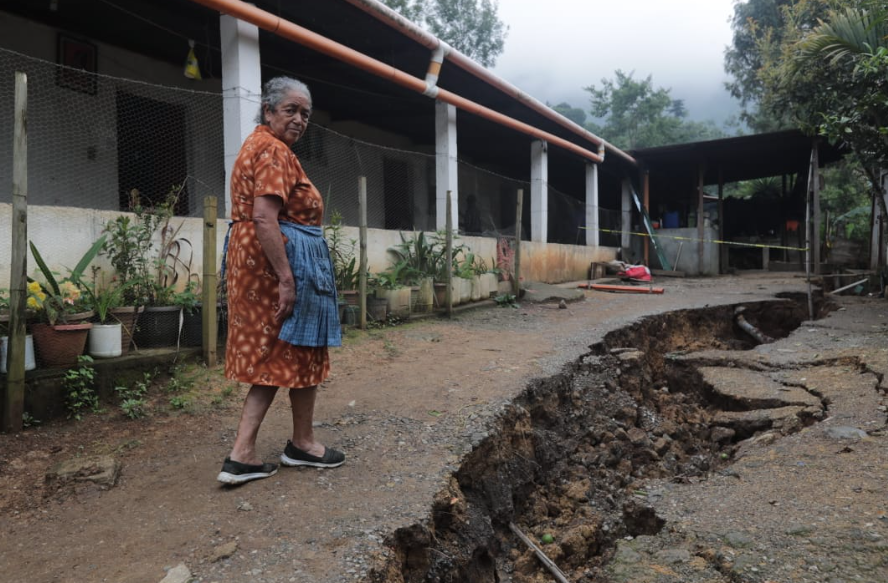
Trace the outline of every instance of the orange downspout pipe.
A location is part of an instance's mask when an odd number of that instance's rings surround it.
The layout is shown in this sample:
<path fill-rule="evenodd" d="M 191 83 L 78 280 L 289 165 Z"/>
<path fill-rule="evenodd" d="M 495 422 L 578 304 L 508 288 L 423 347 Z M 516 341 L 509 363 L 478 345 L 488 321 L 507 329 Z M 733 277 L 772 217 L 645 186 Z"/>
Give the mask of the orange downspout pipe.
<path fill-rule="evenodd" d="M 191 0 L 197 3 L 252 24 L 260 28 L 385 79 L 418 93 L 424 94 L 428 88 L 426 82 L 393 67 L 254 6 L 238 0 Z M 601 155 L 554 135 L 507 116 L 448 91 L 439 89 L 437 98 L 458 108 L 520 132 L 546 141 L 599 164 L 604 159 Z"/>
<path fill-rule="evenodd" d="M 636 166 L 637 162 L 632 156 L 585 129 L 491 72 L 470 58 L 377 0 L 344 0 L 371 15 L 415 41 L 433 51 L 444 48 L 445 58 L 466 71 L 516 99 L 545 117 L 600 147 L 621 157 Z"/>

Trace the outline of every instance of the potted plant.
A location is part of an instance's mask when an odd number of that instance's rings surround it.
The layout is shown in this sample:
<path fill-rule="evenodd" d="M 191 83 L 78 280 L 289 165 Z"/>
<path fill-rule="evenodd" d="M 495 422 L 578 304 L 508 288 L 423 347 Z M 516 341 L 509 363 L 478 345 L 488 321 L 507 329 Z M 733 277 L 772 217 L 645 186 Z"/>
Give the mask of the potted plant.
<path fill-rule="evenodd" d="M 372 277 L 372 286 L 375 290 L 375 297 L 387 300 L 387 313 L 394 316 L 403 317 L 409 317 L 410 313 L 410 297 L 411 291 L 409 287 L 405 287 L 400 281 L 400 270 L 396 267 L 387 271 L 376 274 Z"/>
<path fill-rule="evenodd" d="M 39 321 L 31 326 L 37 356 L 44 366 L 73 366 L 77 361 L 77 357 L 83 353 L 88 333 L 93 324 L 87 321 L 93 314 L 91 307 L 82 297 L 81 288 L 77 282 L 82 281 L 83 274 L 89 264 L 98 254 L 105 242 L 104 235 L 93 244 L 80 260 L 66 279 L 58 281 L 43 259 L 33 242 L 30 243 L 31 252 L 45 280 L 44 284 L 32 280 L 29 284 L 29 298 L 34 300 L 33 304 Z"/>
<path fill-rule="evenodd" d="M 123 324 L 113 315 L 113 310 L 121 306 L 125 294 L 136 282 L 130 281 L 114 286 L 110 285 L 98 285 L 98 274 L 99 268 L 93 266 L 93 281 L 88 283 L 81 280 L 77 281 L 87 296 L 95 314 L 93 325 L 89 333 L 87 351 L 91 356 L 99 358 L 108 358 L 120 356 L 123 352 Z"/>
<path fill-rule="evenodd" d="M 137 347 L 150 348 L 174 346 L 179 339 L 181 308 L 174 301 L 180 272 L 184 271 L 190 280 L 190 259 L 182 259 L 190 256 L 191 242 L 178 236 L 183 224 L 173 226 L 172 221 L 179 196 L 184 188 L 184 184 L 172 187 L 163 203 L 143 207 L 135 190 L 131 202 L 132 216 L 122 215 L 105 226 L 111 236 L 107 251 L 109 258 L 119 277 L 127 281 L 134 281 L 132 293 L 128 293 L 126 299 L 143 308 L 134 327 L 133 342 Z"/>
<path fill-rule="evenodd" d="M 139 316 L 148 300 L 148 292 L 153 280 L 151 273 L 151 259 L 152 239 L 160 223 L 161 218 L 158 214 L 146 212 L 139 202 L 138 197 L 135 193 L 130 203 L 131 214 L 120 215 L 106 223 L 104 229 L 107 239 L 103 252 L 115 270 L 115 279 L 131 284 L 124 290 L 120 305 L 110 309 L 111 315 L 122 324 L 121 352 L 126 355 L 131 345 Z"/>
<path fill-rule="evenodd" d="M 344 305 L 358 306 L 358 294 L 357 289 L 359 281 L 359 270 L 357 266 L 357 258 L 354 251 L 356 240 L 352 239 L 347 240 L 342 232 L 343 226 L 341 213 L 334 208 L 331 214 L 330 224 L 324 227 L 324 235 L 328 245 L 334 269 L 334 280 L 340 299 L 344 301 Z"/>
<path fill-rule="evenodd" d="M 400 232 L 401 243 L 386 250 L 395 257 L 396 261 L 395 265 L 401 269 L 403 281 L 411 286 L 411 311 L 420 312 L 427 312 L 433 310 L 434 296 L 433 278 L 443 258 L 445 250 L 443 246 L 436 246 L 433 240 L 426 237 L 424 232 L 415 232 L 411 238 Z"/>

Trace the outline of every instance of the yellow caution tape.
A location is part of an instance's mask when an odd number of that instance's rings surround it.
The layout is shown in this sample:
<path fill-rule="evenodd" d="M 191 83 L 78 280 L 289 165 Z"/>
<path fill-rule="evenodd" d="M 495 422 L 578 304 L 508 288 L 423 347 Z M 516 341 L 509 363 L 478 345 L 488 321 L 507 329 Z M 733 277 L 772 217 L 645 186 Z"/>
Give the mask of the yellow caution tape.
<path fill-rule="evenodd" d="M 735 242 L 712 239 L 702 239 L 690 237 L 656 234 L 657 239 L 671 239 L 681 241 L 714 243 L 724 245 L 730 245 L 744 247 L 777 249 L 793 251 L 808 251 L 807 247 L 802 248 L 785 246 Z M 599 232 L 623 235 L 622 231 L 599 228 Z M 650 237 L 650 234 L 642 232 L 627 232 L 630 235 L 645 237 Z M 580 227 L 586 230 L 593 230 L 589 227 Z"/>

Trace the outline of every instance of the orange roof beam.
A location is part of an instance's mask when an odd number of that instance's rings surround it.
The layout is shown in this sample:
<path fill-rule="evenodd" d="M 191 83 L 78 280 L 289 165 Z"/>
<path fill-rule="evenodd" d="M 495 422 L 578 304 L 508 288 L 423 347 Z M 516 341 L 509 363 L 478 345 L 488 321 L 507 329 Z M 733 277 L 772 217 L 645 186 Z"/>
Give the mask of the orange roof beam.
<path fill-rule="evenodd" d="M 420 79 L 357 51 L 240 0 L 191 0 L 197 3 L 252 24 L 260 28 L 363 70 L 421 94 L 437 93 L 435 98 L 463 110 L 517 131 L 545 141 L 552 145 L 565 149 L 598 164 L 603 161 L 603 153 L 597 153 L 523 122 L 510 117 L 445 90 L 436 87 Z"/>
<path fill-rule="evenodd" d="M 638 163 L 632 156 L 582 127 L 493 73 L 462 53 L 377 0 L 345 0 L 433 51 L 443 51 L 444 57 L 456 65 L 521 102 L 536 112 L 587 140 L 635 165 Z"/>

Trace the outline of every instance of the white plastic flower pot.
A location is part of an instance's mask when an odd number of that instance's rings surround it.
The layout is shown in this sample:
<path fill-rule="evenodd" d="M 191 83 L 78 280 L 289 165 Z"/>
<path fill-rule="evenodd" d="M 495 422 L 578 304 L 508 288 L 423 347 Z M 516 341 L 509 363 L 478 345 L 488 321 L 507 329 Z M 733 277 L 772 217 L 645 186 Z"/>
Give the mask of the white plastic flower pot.
<path fill-rule="evenodd" d="M 88 353 L 92 356 L 98 358 L 109 358 L 121 356 L 122 352 L 122 325 L 119 323 L 111 324 L 94 324 L 89 333 L 88 342 Z"/>
<path fill-rule="evenodd" d="M 33 339 L 32 335 L 26 335 L 25 344 L 25 371 L 35 370 L 36 366 Z M 7 362 L 8 346 L 8 336 L 4 336 L 0 338 L 0 373 L 4 374 L 8 372 Z"/>

